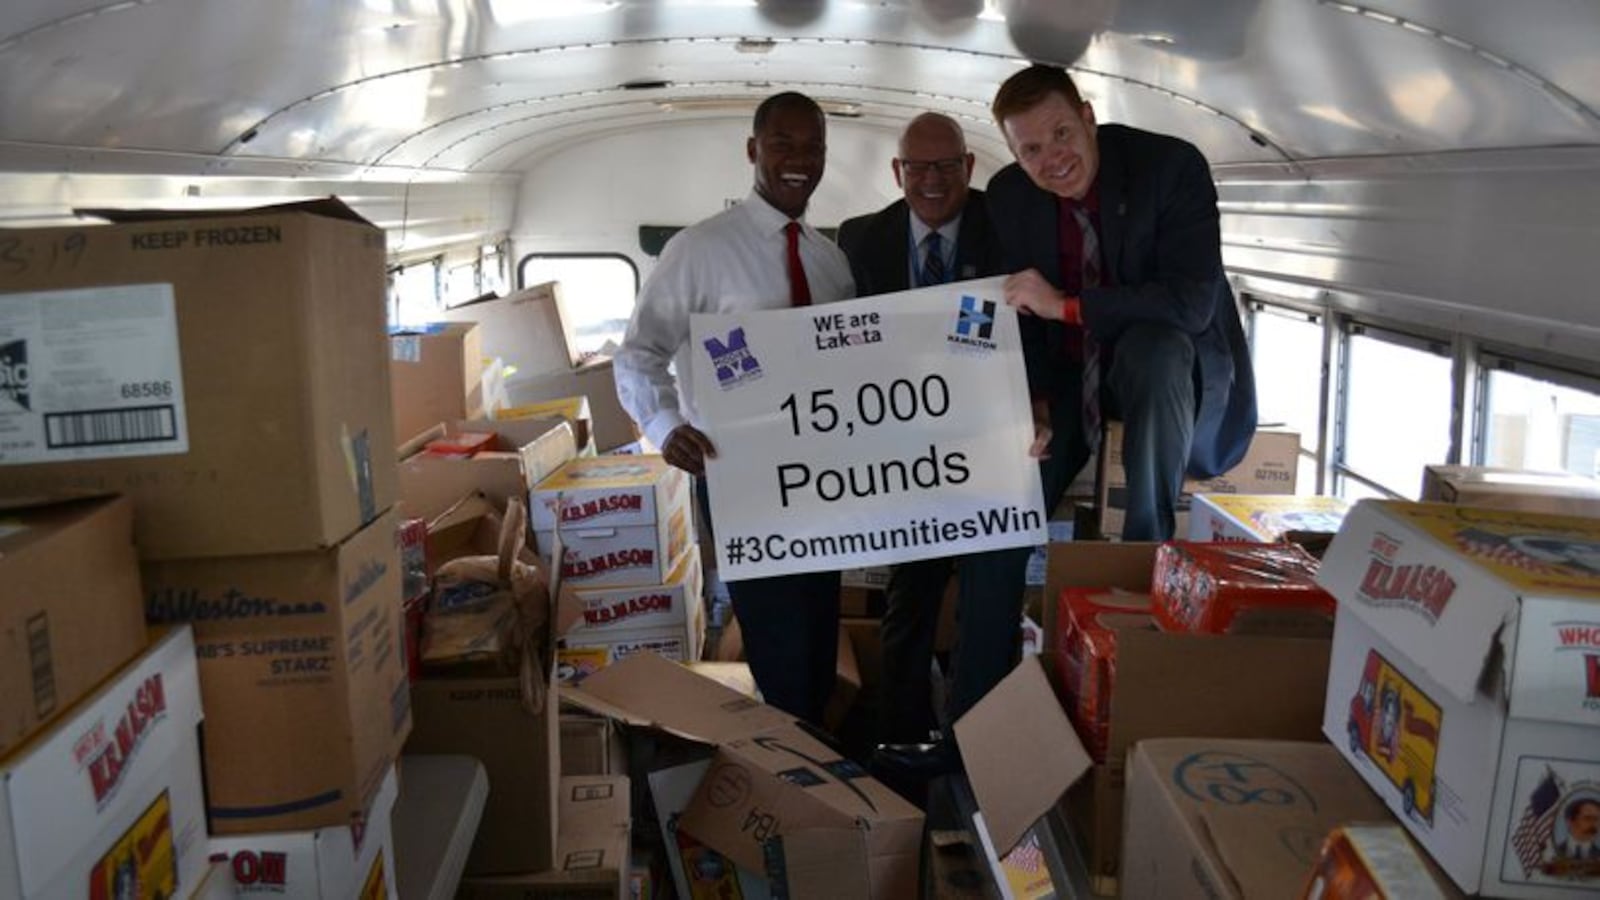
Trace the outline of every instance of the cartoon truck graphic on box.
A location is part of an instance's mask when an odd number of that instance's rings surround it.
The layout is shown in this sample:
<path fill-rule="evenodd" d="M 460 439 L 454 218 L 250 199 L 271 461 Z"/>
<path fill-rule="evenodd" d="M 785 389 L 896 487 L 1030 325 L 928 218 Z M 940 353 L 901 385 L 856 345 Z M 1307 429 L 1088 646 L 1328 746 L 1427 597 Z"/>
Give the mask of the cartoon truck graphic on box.
<path fill-rule="evenodd" d="M 1350 702 L 1348 732 L 1352 754 L 1369 759 L 1400 792 L 1405 813 L 1432 825 L 1436 783 L 1435 770 L 1442 719 L 1441 708 L 1375 650 L 1369 650 L 1359 687 Z"/>

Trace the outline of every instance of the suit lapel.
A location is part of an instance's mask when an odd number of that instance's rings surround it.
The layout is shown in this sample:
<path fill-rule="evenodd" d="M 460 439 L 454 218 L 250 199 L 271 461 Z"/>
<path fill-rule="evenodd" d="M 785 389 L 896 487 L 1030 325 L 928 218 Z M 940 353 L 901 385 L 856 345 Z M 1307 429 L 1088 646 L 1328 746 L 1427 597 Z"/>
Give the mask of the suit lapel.
<path fill-rule="evenodd" d="M 977 277 L 982 272 L 987 252 L 986 246 L 987 230 L 981 227 L 980 217 L 985 215 L 982 194 L 976 191 L 970 191 L 963 210 L 957 241 L 955 268 L 952 280 L 964 280 Z"/>
<path fill-rule="evenodd" d="M 1121 153 L 1117 153 L 1115 136 L 1102 129 L 1098 132 L 1100 153 L 1098 183 L 1100 206 L 1099 223 L 1103 265 L 1118 281 L 1122 280 L 1120 265 L 1126 232 L 1126 174 Z"/>
<path fill-rule="evenodd" d="M 885 232 L 884 251 L 876 256 L 875 263 L 878 268 L 879 282 L 887 287 L 886 292 L 905 290 L 911 287 L 909 275 L 909 248 L 910 244 L 909 207 L 903 200 L 894 204 L 888 211 Z"/>

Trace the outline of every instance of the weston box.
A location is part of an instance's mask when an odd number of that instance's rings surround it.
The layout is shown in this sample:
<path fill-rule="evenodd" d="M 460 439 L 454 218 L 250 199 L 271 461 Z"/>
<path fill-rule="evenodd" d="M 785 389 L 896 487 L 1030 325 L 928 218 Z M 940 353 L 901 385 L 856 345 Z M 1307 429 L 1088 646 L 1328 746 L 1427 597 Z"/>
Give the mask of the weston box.
<path fill-rule="evenodd" d="M 393 510 L 331 549 L 289 554 L 152 562 L 143 566 L 147 617 L 154 622 L 193 622 L 206 710 L 205 763 L 212 833 L 231 834 L 307 829 L 348 824 L 365 812 L 395 761 L 411 724 L 404 656 L 397 521 Z"/>

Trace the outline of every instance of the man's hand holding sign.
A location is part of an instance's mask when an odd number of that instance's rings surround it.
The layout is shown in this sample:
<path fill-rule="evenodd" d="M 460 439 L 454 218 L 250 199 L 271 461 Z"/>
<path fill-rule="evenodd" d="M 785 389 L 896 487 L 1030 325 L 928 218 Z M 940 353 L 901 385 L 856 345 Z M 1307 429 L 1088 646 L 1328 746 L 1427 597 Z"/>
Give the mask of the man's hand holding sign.
<path fill-rule="evenodd" d="M 715 455 L 705 458 L 720 571 L 727 580 L 890 563 L 1043 543 L 1047 537 L 1038 468 L 1028 451 L 1037 442 L 1027 394 L 1016 316 L 1004 303 L 1000 278 L 965 282 L 822 306 L 731 315 L 694 315 L 691 325 L 692 379 Z"/>

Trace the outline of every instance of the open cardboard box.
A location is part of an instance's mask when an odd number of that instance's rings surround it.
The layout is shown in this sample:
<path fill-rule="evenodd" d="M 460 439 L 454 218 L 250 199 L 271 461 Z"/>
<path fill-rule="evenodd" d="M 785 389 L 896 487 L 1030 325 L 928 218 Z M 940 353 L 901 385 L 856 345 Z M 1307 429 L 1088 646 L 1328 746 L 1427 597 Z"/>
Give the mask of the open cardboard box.
<path fill-rule="evenodd" d="M 715 758 L 681 818 L 683 829 L 744 868 L 762 872 L 793 896 L 900 898 L 916 894 L 923 813 L 799 725 L 789 714 L 754 700 L 654 654 L 643 653 L 602 669 L 562 696 L 587 709 L 637 726 L 654 728 L 714 747 Z"/>
<path fill-rule="evenodd" d="M 1056 663 L 1052 649 L 1057 628 L 1055 599 L 1063 587 L 1116 587 L 1138 592 L 1148 591 L 1157 547 L 1153 543 L 1075 542 L 1049 545 L 1045 611 L 1046 653 L 1025 660 L 995 689 L 955 724 L 956 737 L 991 840 L 1001 855 L 1009 851 L 1035 822 L 1065 797 L 1067 816 L 1085 842 L 1092 883 L 1099 893 L 1114 892 L 1120 861 L 1126 753 L 1139 740 L 1161 737 L 1193 737 L 1319 740 L 1329 654 L 1327 639 L 1256 634 L 1215 636 L 1132 629 L 1119 633 L 1107 763 L 1095 764 L 1075 732 L 1046 675 Z"/>
<path fill-rule="evenodd" d="M 559 416 L 513 420 L 466 420 L 445 424 L 413 437 L 400 448 L 399 479 L 400 505 L 407 517 L 433 520 L 454 505 L 461 497 L 479 490 L 500 510 L 505 510 L 509 498 L 516 497 L 526 502 L 530 488 L 578 454 L 572 424 Z M 431 455 L 422 448 L 432 439 L 468 432 L 493 432 L 497 436 L 491 448 L 467 459 Z"/>

